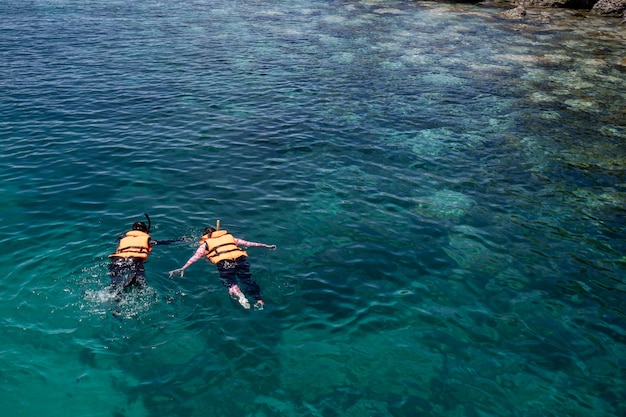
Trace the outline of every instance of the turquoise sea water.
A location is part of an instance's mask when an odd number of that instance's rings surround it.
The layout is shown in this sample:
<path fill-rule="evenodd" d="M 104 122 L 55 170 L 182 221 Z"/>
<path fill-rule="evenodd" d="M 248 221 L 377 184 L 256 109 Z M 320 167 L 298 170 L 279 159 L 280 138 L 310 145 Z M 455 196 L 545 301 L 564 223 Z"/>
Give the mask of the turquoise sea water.
<path fill-rule="evenodd" d="M 0 416 L 59 416 L 255 416 L 624 416 L 626 388 L 626 173 L 626 70 L 617 63 L 626 56 L 625 30 L 613 22 L 573 12 L 551 12 L 552 21 L 508 22 L 496 17 L 501 8 L 402 1 L 167 1 L 38 0 L 0 2 L 0 240 L 3 250 L 0 256 Z M 185 263 L 204 227 L 218 220 L 239 238 L 277 244 L 277 251 L 250 247 L 250 263 L 267 305 L 264 311 L 246 311 L 230 300 L 212 265 L 198 261 L 182 279 L 169 280 L 167 272 Z M 115 238 L 146 213 L 151 214 L 154 239 L 188 237 L 194 241 L 156 247 L 146 267 L 148 287 L 127 293 L 118 303 L 106 295 L 108 254 L 115 249 Z"/>

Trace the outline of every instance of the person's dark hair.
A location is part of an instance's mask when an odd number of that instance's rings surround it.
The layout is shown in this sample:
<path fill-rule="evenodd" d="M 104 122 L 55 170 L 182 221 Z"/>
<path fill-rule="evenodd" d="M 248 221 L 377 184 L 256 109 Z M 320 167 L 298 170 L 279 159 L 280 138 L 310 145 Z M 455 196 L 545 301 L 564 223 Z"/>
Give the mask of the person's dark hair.
<path fill-rule="evenodd" d="M 132 227 L 132 230 L 137 230 L 146 233 L 148 233 L 148 229 L 145 223 L 143 222 L 135 222 Z"/>
<path fill-rule="evenodd" d="M 203 235 L 209 235 L 217 230 L 213 227 L 209 226 L 204 229 Z"/>

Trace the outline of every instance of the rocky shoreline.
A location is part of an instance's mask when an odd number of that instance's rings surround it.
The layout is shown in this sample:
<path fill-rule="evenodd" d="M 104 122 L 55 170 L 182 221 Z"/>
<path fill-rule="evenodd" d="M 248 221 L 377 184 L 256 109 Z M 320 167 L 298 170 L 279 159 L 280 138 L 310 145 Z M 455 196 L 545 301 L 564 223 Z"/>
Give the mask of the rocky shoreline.
<path fill-rule="evenodd" d="M 521 20 L 526 18 L 528 9 L 540 9 L 561 8 L 574 9 L 584 11 L 588 11 L 590 14 L 615 18 L 617 24 L 626 24 L 626 0 L 511 0 L 505 3 L 515 7 L 500 13 L 502 17 Z"/>

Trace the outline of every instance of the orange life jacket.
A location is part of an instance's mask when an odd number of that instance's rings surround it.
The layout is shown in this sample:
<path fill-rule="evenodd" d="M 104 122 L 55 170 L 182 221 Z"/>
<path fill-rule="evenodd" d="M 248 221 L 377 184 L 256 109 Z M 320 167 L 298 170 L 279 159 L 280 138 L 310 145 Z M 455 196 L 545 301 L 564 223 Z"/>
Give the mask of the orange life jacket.
<path fill-rule="evenodd" d="M 219 230 L 207 235 L 202 236 L 200 243 L 206 245 L 205 254 L 210 262 L 215 264 L 223 260 L 234 260 L 241 256 L 247 256 L 247 253 L 236 245 L 234 237 L 225 230 Z"/>
<path fill-rule="evenodd" d="M 121 257 L 125 258 L 132 257 L 140 258 L 146 260 L 152 249 L 149 243 L 150 241 L 150 235 L 146 233 L 136 230 L 131 230 L 121 239 L 115 252 L 108 257 Z"/>

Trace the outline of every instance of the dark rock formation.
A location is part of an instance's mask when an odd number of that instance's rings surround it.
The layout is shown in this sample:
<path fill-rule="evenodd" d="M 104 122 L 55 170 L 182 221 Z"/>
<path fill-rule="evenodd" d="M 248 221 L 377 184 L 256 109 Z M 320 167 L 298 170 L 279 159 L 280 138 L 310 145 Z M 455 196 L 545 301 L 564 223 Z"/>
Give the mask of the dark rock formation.
<path fill-rule="evenodd" d="M 534 21 L 541 20 L 550 20 L 548 10 L 537 13 L 537 9 L 561 8 L 574 9 L 591 13 L 597 15 L 611 17 L 621 17 L 621 20 L 616 20 L 616 23 L 626 25 L 626 0 L 481 0 L 481 3 L 493 4 L 499 6 L 517 6 L 519 7 L 499 13 L 500 17 L 516 20 L 524 20 L 529 18 Z M 434 1 L 455 2 L 467 2 L 471 0 L 436 0 Z"/>
<path fill-rule="evenodd" d="M 617 17 L 621 20 L 614 19 L 616 24 L 626 25 L 626 0 L 433 0 L 446 3 L 480 3 L 498 7 L 502 7 L 508 9 L 498 13 L 500 17 L 513 20 L 528 20 L 534 22 L 548 22 L 552 20 L 548 9 L 553 8 L 559 8 L 574 9 L 582 12 L 578 15 L 582 16 L 586 13 L 612 18 Z M 512 5 L 515 8 L 509 9 Z"/>
<path fill-rule="evenodd" d="M 592 13 L 607 16 L 623 16 L 626 9 L 626 0 L 598 0 L 593 6 L 591 10 Z"/>

